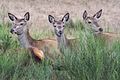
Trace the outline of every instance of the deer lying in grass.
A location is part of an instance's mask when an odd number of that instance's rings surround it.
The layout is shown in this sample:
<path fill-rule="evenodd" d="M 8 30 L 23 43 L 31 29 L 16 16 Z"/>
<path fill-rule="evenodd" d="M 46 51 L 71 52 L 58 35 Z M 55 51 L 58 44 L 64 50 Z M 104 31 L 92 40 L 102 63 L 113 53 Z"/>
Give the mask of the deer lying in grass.
<path fill-rule="evenodd" d="M 65 24 L 69 19 L 69 13 L 66 13 L 62 19 L 63 20 L 55 20 L 55 18 L 51 15 L 48 16 L 48 18 L 49 22 L 53 24 L 54 30 L 56 37 L 58 45 L 58 47 L 60 50 L 60 51 L 64 48 L 65 50 L 65 48 L 73 46 L 75 41 L 77 40 L 75 39 L 69 39 L 65 36 L 64 31 Z"/>
<path fill-rule="evenodd" d="M 102 8 L 101 10 L 97 12 L 97 13 L 92 16 L 88 16 L 88 14 L 86 10 L 84 11 L 83 16 L 83 20 L 86 21 L 84 22 L 88 24 L 93 31 L 93 32 L 95 35 L 95 36 L 103 38 L 107 41 L 113 41 L 114 39 L 118 39 L 118 34 L 109 32 L 103 32 L 103 28 L 99 26 L 101 25 L 98 24 L 98 19 L 100 18 L 102 13 Z"/>
<path fill-rule="evenodd" d="M 18 38 L 19 41 L 21 46 L 27 49 L 32 52 L 33 52 L 34 55 L 40 59 L 44 59 L 45 55 L 48 57 L 49 56 L 50 58 L 54 58 L 58 53 L 59 55 L 59 50 L 57 48 L 57 42 L 55 40 L 49 39 L 36 40 L 31 37 L 29 31 L 27 24 L 28 20 L 29 22 L 30 16 L 29 12 L 27 12 L 24 16 L 24 18 L 18 18 L 14 15 L 10 13 L 8 13 L 8 15 L 10 19 L 12 22 L 11 34 L 12 33 L 13 33 L 17 34 Z M 56 53 L 52 51 L 54 50 L 58 51 Z"/>

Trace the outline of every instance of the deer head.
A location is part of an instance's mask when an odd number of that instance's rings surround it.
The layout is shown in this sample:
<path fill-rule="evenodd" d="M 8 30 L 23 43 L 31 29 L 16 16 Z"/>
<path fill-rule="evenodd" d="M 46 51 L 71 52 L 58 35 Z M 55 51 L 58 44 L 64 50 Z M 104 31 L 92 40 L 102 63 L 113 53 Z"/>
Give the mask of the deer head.
<path fill-rule="evenodd" d="M 97 12 L 97 13 L 92 16 L 88 16 L 88 14 L 86 10 L 84 11 L 83 15 L 83 19 L 85 22 L 86 23 L 90 25 L 92 30 L 97 34 L 103 32 L 103 28 L 100 27 L 98 23 L 98 19 L 100 18 L 102 13 L 102 8 L 101 10 Z"/>
<path fill-rule="evenodd" d="M 8 13 L 8 15 L 10 19 L 12 22 L 12 27 L 10 31 L 11 33 L 15 33 L 15 34 L 19 35 L 23 33 L 27 30 L 27 21 L 29 21 L 30 17 L 30 15 L 28 11 L 24 16 L 24 18 L 18 18 L 14 15 L 10 13 Z"/>
<path fill-rule="evenodd" d="M 61 37 L 62 34 L 64 34 L 64 28 L 65 24 L 69 19 L 69 13 L 66 13 L 61 20 L 57 20 L 59 21 L 55 20 L 55 18 L 51 15 L 49 15 L 48 18 L 49 22 L 53 24 L 54 30 L 57 37 Z"/>

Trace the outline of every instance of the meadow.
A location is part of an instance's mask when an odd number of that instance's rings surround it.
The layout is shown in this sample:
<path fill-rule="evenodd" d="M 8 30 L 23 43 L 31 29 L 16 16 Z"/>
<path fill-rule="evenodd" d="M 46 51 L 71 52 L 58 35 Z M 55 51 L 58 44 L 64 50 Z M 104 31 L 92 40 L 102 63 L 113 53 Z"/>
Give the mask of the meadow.
<path fill-rule="evenodd" d="M 69 50 L 71 49 L 64 50 L 63 58 L 57 58 L 53 65 L 49 59 L 45 59 L 44 61 L 40 62 L 35 62 L 34 58 L 32 58 L 31 54 L 24 49 L 21 48 L 18 41 L 10 32 L 10 28 L 11 24 L 5 23 L 7 24 L 1 23 L 0 26 L 0 80 L 120 80 L 120 41 L 116 41 L 109 46 L 105 44 L 105 40 L 103 39 L 97 38 L 92 34 L 91 30 L 85 28 L 85 24 L 84 26 L 80 21 L 77 21 L 71 25 L 75 27 L 66 27 L 66 28 L 65 32 L 78 38 L 79 38 L 78 45 L 77 45 L 74 47 L 78 49 L 76 50 Z M 35 36 L 33 37 L 40 36 L 36 38 L 44 38 L 42 37 L 47 35 L 46 34 L 50 36 L 54 36 L 52 32 L 50 31 L 47 32 L 49 33 L 45 33 L 39 32 L 39 35 L 32 35 Z"/>

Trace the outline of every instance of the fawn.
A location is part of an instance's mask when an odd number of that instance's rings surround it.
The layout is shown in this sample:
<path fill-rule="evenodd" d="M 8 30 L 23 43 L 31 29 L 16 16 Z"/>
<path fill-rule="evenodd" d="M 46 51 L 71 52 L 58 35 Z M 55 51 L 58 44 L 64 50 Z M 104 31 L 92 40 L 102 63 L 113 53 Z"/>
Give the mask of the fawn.
<path fill-rule="evenodd" d="M 84 20 L 86 24 L 90 25 L 91 30 L 92 30 L 95 35 L 95 36 L 104 38 L 105 40 L 109 41 L 113 41 L 113 40 L 118 38 L 118 35 L 116 33 L 108 32 L 103 32 L 103 28 L 99 26 L 101 25 L 98 24 L 98 19 L 101 17 L 102 13 L 102 9 L 97 12 L 97 13 L 92 16 L 88 16 L 88 14 L 86 10 L 84 11 L 83 16 L 83 20 Z"/>
<path fill-rule="evenodd" d="M 27 49 L 32 52 L 33 52 L 34 55 L 40 59 L 44 59 L 45 56 L 48 57 L 48 54 L 50 58 L 54 59 L 57 55 L 58 54 L 59 56 L 59 50 L 57 48 L 57 44 L 56 40 L 48 39 L 46 39 L 36 40 L 31 37 L 29 31 L 27 24 L 28 20 L 29 22 L 30 16 L 29 12 L 27 12 L 24 16 L 24 18 L 18 18 L 14 15 L 10 13 L 8 13 L 8 15 L 10 19 L 12 22 L 12 27 L 10 32 L 13 33 L 14 33 L 18 36 L 18 40 L 19 40 L 21 46 Z M 58 52 L 53 52 L 53 50 L 57 51 Z"/>
<path fill-rule="evenodd" d="M 51 15 L 48 16 L 48 19 L 51 24 L 52 22 L 53 28 L 54 26 L 54 30 L 56 37 L 58 45 L 58 47 L 60 50 L 60 52 L 62 48 L 66 49 L 65 48 L 73 46 L 74 42 L 76 39 L 69 39 L 65 36 L 64 32 L 65 24 L 69 19 L 69 13 L 67 13 L 63 16 L 62 20 L 55 20 L 55 18 Z"/>

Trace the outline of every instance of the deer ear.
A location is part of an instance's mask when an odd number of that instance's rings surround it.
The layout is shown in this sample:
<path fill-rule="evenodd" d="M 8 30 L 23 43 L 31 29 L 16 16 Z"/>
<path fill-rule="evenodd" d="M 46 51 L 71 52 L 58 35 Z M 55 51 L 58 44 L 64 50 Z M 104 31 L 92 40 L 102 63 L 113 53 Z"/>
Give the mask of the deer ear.
<path fill-rule="evenodd" d="M 102 11 L 102 9 L 96 13 L 93 17 L 97 19 L 101 17 Z"/>
<path fill-rule="evenodd" d="M 88 16 L 86 9 L 83 14 L 83 19 L 85 20 L 87 18 L 87 14 Z"/>
<path fill-rule="evenodd" d="M 69 19 L 69 13 L 66 13 L 62 19 L 63 22 L 67 22 Z"/>
<path fill-rule="evenodd" d="M 55 18 L 51 15 L 50 16 L 49 14 L 48 19 L 50 23 L 54 23 L 55 22 Z"/>
<path fill-rule="evenodd" d="M 13 21 L 17 20 L 17 17 L 14 17 L 16 16 L 10 13 L 8 13 L 8 15 L 11 21 Z"/>
<path fill-rule="evenodd" d="M 27 21 L 29 21 L 30 17 L 30 13 L 28 12 L 24 15 L 24 19 Z"/>

